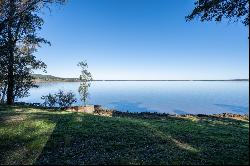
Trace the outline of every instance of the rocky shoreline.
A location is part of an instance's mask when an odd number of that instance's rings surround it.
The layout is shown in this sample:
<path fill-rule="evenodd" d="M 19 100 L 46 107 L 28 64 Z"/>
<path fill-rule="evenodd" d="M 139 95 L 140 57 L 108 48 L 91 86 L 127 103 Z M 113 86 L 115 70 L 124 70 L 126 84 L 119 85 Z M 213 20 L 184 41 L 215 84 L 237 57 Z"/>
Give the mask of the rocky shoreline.
<path fill-rule="evenodd" d="M 220 118 L 229 118 L 241 120 L 249 120 L 249 115 L 244 115 L 229 113 L 211 114 L 212 115 L 200 114 L 185 114 L 181 115 L 175 114 L 161 113 L 153 112 L 155 113 L 147 112 L 123 112 L 115 110 L 109 109 L 105 109 L 100 106 L 97 106 L 96 105 L 94 114 L 96 114 L 104 116 L 111 116 L 130 117 L 138 117 L 149 118 L 153 118 L 172 117 L 201 117 Z"/>
<path fill-rule="evenodd" d="M 87 113 L 95 115 L 113 117 L 132 117 L 143 118 L 156 119 L 160 119 L 168 117 L 199 117 L 218 118 L 227 118 L 241 120 L 249 120 L 249 114 L 245 114 L 245 115 L 229 113 L 211 114 L 183 114 L 179 115 L 179 114 L 160 113 L 154 112 L 155 113 L 149 112 L 124 112 L 112 109 L 108 109 L 103 107 L 100 105 L 77 106 L 68 107 L 66 108 L 52 107 L 53 108 L 43 107 L 41 104 L 37 103 L 30 103 L 18 102 L 20 103 L 16 103 L 16 105 L 28 106 L 37 107 L 45 109 L 62 110 L 64 111 L 79 112 Z"/>

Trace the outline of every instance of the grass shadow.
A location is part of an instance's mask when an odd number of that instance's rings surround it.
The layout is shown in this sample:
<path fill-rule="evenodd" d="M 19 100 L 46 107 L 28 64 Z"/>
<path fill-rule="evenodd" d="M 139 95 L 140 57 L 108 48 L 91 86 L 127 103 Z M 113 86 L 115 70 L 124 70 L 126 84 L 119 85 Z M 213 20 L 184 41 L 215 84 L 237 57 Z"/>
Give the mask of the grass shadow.
<path fill-rule="evenodd" d="M 62 112 L 51 112 L 44 110 L 29 110 L 22 112 L 10 111 L 6 108 L 0 114 L 6 116 L 25 114 L 27 118 L 21 122 L 0 123 L 0 130 L 1 134 L 0 143 L 0 164 L 23 164 L 50 165 L 54 164 L 58 165 L 107 164 L 160 164 L 165 165 L 169 164 L 173 165 L 224 164 L 249 164 L 249 122 L 216 117 L 213 118 L 204 116 L 188 117 L 172 117 L 166 114 L 161 116 L 153 113 L 127 114 L 114 112 L 113 117 L 105 117 L 86 114 L 82 113 Z M 21 109 L 18 106 L 14 109 Z"/>
<path fill-rule="evenodd" d="M 166 116 L 164 119 L 160 118 L 144 118 L 140 116 L 133 117 L 129 116 L 121 116 L 115 115 L 112 117 L 106 117 L 96 116 L 78 113 L 75 113 L 63 118 L 58 121 L 50 138 L 37 160 L 35 164 L 75 164 L 73 165 L 88 164 L 172 164 L 247 164 L 249 155 L 248 146 L 248 129 L 245 125 L 248 123 L 236 121 L 238 120 L 217 118 L 216 121 L 207 117 L 197 118 L 191 119 Z"/>

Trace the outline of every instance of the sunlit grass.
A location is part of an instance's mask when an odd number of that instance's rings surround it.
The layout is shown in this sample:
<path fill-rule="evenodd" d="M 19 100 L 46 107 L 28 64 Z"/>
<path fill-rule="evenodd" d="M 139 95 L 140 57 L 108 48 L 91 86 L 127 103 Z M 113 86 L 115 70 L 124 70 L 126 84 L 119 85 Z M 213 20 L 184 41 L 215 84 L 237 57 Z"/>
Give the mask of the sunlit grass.
<path fill-rule="evenodd" d="M 50 111 L 28 107 L 15 107 L 0 106 L 0 164 L 249 164 L 249 149 L 249 122 L 229 119 L 202 117 L 170 117 L 162 119 L 147 118 L 117 117 L 104 117 L 80 113 L 64 112 L 50 110 Z"/>

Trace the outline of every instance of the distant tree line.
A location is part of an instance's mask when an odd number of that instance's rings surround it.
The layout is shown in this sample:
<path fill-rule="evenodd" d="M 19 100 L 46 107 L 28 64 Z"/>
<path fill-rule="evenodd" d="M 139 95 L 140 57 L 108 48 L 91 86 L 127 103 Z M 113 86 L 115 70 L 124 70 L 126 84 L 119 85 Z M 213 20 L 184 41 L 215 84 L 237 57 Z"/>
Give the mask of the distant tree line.
<path fill-rule="evenodd" d="M 44 82 L 42 81 L 47 82 L 59 81 L 62 82 L 71 82 L 80 81 L 80 79 L 78 78 L 65 78 L 57 77 L 50 75 L 34 74 L 31 75 L 34 77 L 34 81 L 37 82 L 41 82 L 39 81 Z"/>

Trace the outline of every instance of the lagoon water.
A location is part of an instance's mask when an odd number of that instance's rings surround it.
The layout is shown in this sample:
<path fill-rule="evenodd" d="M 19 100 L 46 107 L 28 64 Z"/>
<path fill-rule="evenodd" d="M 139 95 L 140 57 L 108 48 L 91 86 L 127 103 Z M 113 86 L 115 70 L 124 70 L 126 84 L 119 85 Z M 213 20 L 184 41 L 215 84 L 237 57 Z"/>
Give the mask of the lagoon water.
<path fill-rule="evenodd" d="M 109 108 L 116 109 L 121 111 L 140 112 L 153 112 L 177 114 L 185 114 L 189 113 L 194 114 L 210 114 L 227 112 L 229 113 L 248 114 L 249 110 L 249 82 L 245 81 L 97 81 L 92 83 L 89 91 L 90 93 L 90 97 L 87 104 L 97 104 Z M 74 92 L 78 98 L 76 105 L 82 105 L 77 91 L 80 83 L 76 82 L 57 82 L 55 83 L 39 83 L 39 88 L 34 88 L 30 90 L 30 96 L 19 100 L 20 101 L 36 103 L 42 103 L 41 96 L 56 92 L 60 89 Z"/>

